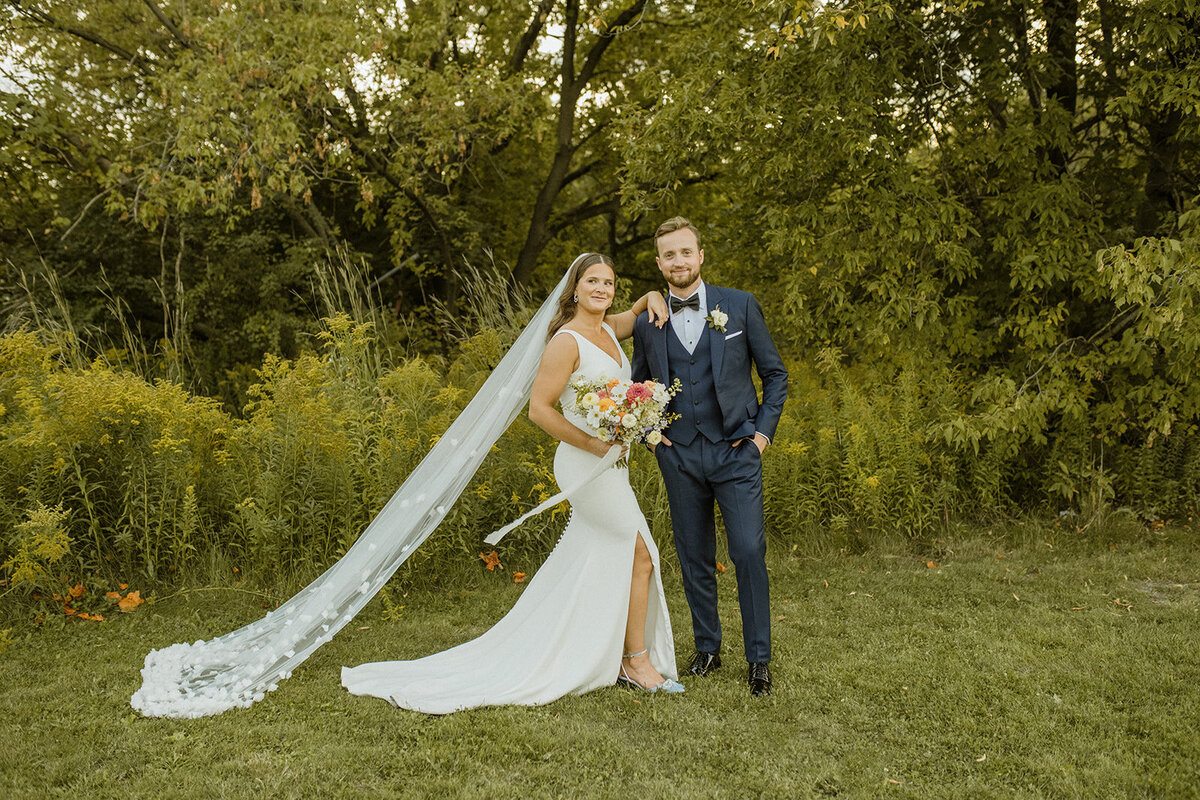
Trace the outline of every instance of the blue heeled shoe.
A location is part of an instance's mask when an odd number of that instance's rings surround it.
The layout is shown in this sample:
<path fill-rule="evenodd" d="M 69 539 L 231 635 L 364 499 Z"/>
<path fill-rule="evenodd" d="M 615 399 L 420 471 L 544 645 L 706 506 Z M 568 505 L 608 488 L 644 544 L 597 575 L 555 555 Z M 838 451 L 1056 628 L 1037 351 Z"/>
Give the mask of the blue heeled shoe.
<path fill-rule="evenodd" d="M 620 674 L 617 679 L 617 683 L 628 688 L 654 693 L 660 691 L 666 693 L 682 693 L 686 690 L 683 685 L 673 679 L 667 678 L 661 683 L 652 687 L 645 686 L 630 677 L 626 672 L 623 663 L 620 668 Z M 645 649 L 636 653 L 623 655 L 623 659 L 636 657 L 644 654 L 649 651 Z"/>

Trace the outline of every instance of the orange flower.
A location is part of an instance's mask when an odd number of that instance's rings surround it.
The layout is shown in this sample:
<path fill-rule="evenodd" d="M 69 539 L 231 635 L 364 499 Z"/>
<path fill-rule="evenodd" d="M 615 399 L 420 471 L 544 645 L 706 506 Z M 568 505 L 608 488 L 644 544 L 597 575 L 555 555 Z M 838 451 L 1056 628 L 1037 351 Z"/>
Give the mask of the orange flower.
<path fill-rule="evenodd" d="M 131 612 L 145 601 L 140 596 L 140 589 L 129 593 L 118 602 L 118 606 L 122 612 Z"/>
<path fill-rule="evenodd" d="M 723 573 L 727 571 L 727 569 L 719 560 L 716 564 L 716 568 L 719 573 Z"/>
<path fill-rule="evenodd" d="M 128 588 L 128 584 L 127 583 L 123 583 L 119 584 L 119 590 L 124 590 Z"/>
<path fill-rule="evenodd" d="M 926 567 L 930 569 L 935 569 L 941 565 L 937 562 L 931 560 L 926 562 Z"/>
<path fill-rule="evenodd" d="M 606 411 L 614 407 L 615 403 L 612 399 L 608 398 L 604 398 L 599 401 L 598 408 L 601 411 Z"/>
<path fill-rule="evenodd" d="M 523 583 L 526 578 L 526 573 L 520 572 L 513 572 L 513 579 L 514 583 Z"/>
<path fill-rule="evenodd" d="M 80 583 L 72 587 L 69 591 L 70 596 L 73 598 L 78 598 L 82 596 L 85 592 L 84 586 Z"/>
<path fill-rule="evenodd" d="M 103 615 L 97 614 L 91 614 L 86 612 L 82 612 L 78 614 L 78 618 L 91 621 L 103 621 L 104 619 Z"/>
<path fill-rule="evenodd" d="M 486 566 L 489 571 L 494 571 L 497 566 L 502 568 L 497 551 L 493 550 L 486 554 L 481 552 L 478 557 L 484 560 Z"/>
<path fill-rule="evenodd" d="M 121 597 L 120 593 L 116 591 L 110 591 L 105 594 L 105 597 L 110 600 L 119 600 Z"/>
<path fill-rule="evenodd" d="M 610 390 L 619 384 L 619 379 L 615 378 L 610 378 L 607 384 L 607 388 Z"/>
<path fill-rule="evenodd" d="M 68 605 L 64 605 L 63 609 L 66 616 L 71 616 L 76 614 L 77 610 L 73 608 Z"/>

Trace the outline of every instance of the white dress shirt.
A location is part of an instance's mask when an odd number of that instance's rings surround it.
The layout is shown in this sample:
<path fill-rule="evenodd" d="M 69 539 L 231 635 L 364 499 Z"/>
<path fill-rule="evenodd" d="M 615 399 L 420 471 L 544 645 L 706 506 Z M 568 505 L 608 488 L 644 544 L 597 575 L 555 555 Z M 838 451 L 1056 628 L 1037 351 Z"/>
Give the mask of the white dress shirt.
<path fill-rule="evenodd" d="M 706 286 L 702 281 L 694 294 L 699 294 L 699 310 L 693 310 L 689 308 L 670 313 L 670 321 L 675 333 L 687 351 L 693 354 L 706 325 L 705 318 L 708 314 L 706 299 Z M 681 297 L 672 289 L 669 294 L 681 300 L 688 300 L 692 295 Z"/>

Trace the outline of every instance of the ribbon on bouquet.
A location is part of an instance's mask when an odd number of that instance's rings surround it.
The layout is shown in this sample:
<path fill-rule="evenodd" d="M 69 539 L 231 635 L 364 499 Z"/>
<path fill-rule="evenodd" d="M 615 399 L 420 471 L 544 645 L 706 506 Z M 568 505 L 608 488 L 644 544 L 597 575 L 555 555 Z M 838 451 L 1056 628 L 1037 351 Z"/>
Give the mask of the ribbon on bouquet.
<path fill-rule="evenodd" d="M 622 445 L 614 445 L 608 451 L 584 477 L 551 497 L 515 520 L 494 532 L 485 538 L 485 543 L 495 545 L 506 535 L 528 519 L 541 513 L 555 506 L 590 483 L 615 464 L 621 455 Z"/>

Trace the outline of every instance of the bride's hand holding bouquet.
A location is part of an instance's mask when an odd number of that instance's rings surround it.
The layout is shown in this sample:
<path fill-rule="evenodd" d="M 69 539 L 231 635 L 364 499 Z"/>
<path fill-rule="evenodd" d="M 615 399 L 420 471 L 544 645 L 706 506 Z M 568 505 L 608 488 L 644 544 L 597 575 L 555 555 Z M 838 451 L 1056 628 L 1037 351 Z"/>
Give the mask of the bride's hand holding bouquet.
<path fill-rule="evenodd" d="M 662 431 L 679 415 L 666 413 L 665 409 L 671 398 L 680 388 L 678 379 L 669 387 L 651 380 L 636 382 L 614 378 L 603 378 L 597 381 L 579 380 L 571 384 L 577 393 L 571 410 L 584 418 L 599 440 L 607 444 L 618 443 L 624 447 L 619 464 L 627 464 L 628 447 L 636 443 L 658 444 L 662 437 Z"/>

